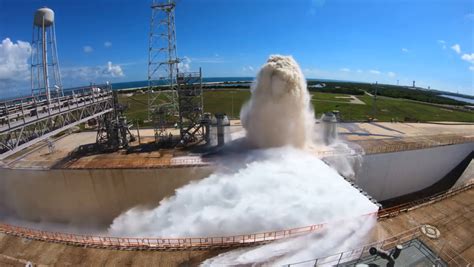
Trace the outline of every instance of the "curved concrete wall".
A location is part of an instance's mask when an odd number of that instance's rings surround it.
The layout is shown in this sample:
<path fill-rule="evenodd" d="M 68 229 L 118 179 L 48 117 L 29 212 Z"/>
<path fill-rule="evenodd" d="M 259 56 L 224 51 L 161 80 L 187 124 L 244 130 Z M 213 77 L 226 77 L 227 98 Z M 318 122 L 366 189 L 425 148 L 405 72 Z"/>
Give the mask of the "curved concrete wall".
<path fill-rule="evenodd" d="M 122 212 L 138 205 L 147 206 L 156 206 L 163 198 L 173 195 L 175 190 L 193 180 L 200 179 L 212 173 L 212 166 L 200 167 L 167 168 L 157 169 L 96 169 L 82 170 L 62 169 L 44 170 L 0 169 L 0 207 L 5 212 L 12 213 L 20 218 L 32 221 L 49 221 L 85 225 L 107 225 Z"/>
<path fill-rule="evenodd" d="M 363 189 L 373 197 L 379 201 L 385 200 L 421 190 L 433 184 L 441 179 L 454 168 L 474 150 L 474 143 L 461 144 L 445 146 L 440 146 L 431 148 L 390 153 L 374 154 L 365 155 L 363 161 L 362 165 L 356 172 L 356 183 Z"/>
<path fill-rule="evenodd" d="M 32 221 L 45 221 L 67 223 L 75 225 L 109 225 L 113 219 L 121 213 L 135 206 L 156 206 L 163 198 L 173 195 L 175 190 L 193 180 L 202 179 L 214 171 L 212 165 L 204 167 L 191 167 L 148 169 L 91 169 L 87 170 L 65 169 L 41 170 L 9 169 L 0 169 L 0 209 L 14 214 L 20 218 Z M 365 155 L 361 166 L 356 172 L 356 183 L 372 196 L 381 201 L 413 192 L 426 188 L 442 178 L 468 155 L 474 148 L 474 143 L 470 143 L 417 150 L 389 153 Z"/>
<path fill-rule="evenodd" d="M 474 181 L 474 159 L 473 159 L 465 170 L 461 176 L 456 182 L 454 186 L 455 187 L 461 186 L 467 184 L 471 181 Z"/>

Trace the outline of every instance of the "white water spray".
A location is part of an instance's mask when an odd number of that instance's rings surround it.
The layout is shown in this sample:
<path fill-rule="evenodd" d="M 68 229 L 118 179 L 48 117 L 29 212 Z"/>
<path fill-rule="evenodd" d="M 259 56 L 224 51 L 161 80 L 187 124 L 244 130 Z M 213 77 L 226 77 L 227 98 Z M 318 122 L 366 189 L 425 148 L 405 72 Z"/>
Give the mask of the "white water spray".
<path fill-rule="evenodd" d="M 223 264 L 227 265 L 257 263 L 277 264 L 304 260 L 340 251 L 356 244 L 374 223 L 375 217 L 362 215 L 377 212 L 377 207 L 348 183 L 333 169 L 327 165 L 308 149 L 314 145 L 315 121 L 305 80 L 298 65 L 291 57 L 279 56 L 271 56 L 268 61 L 262 68 L 253 87 L 251 100 L 243 109 L 241 116 L 243 125 L 246 131 L 246 141 L 252 146 L 260 149 L 247 152 L 247 158 L 240 167 L 225 173 L 216 173 L 206 178 L 177 189 L 175 195 L 161 201 L 159 206 L 150 210 L 134 208 L 117 217 L 109 228 L 109 233 L 113 235 L 128 236 L 180 237 L 221 236 L 271 231 L 322 223 L 328 224 L 321 232 L 255 248 L 233 251 L 209 260 L 203 264 Z M 223 158 L 222 164 L 230 163 L 243 158 Z"/>
<path fill-rule="evenodd" d="M 251 145 L 261 148 L 276 147 L 287 145 L 291 145 L 302 149 L 313 142 L 315 120 L 313 110 L 310 103 L 310 95 L 307 89 L 306 81 L 298 65 L 292 57 L 276 55 L 272 55 L 261 69 L 256 80 L 251 90 L 252 96 L 249 102 L 243 108 L 241 112 L 241 119 L 243 127 L 246 129 L 246 136 Z"/>
<path fill-rule="evenodd" d="M 158 207 L 152 210 L 132 209 L 115 219 L 110 228 L 111 234 L 121 236 L 194 237 L 234 235 L 292 228 L 319 223 L 326 223 L 373 212 L 376 207 L 347 182 L 334 170 L 309 152 L 287 147 L 250 152 L 259 160 L 247 163 L 245 167 L 229 174 L 214 174 L 204 179 L 178 189 L 173 197 L 163 200 Z"/>

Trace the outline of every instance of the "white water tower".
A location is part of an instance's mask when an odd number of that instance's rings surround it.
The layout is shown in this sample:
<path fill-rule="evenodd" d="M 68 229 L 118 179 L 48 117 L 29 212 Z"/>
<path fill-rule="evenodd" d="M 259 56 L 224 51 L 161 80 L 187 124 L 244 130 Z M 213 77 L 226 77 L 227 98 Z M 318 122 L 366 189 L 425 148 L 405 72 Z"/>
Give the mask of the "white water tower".
<path fill-rule="evenodd" d="M 60 75 L 57 51 L 54 16 L 54 11 L 46 7 L 44 7 L 37 10 L 34 15 L 33 26 L 33 31 L 31 59 L 31 82 L 32 96 L 39 100 L 46 99 L 51 102 L 52 98 L 62 96 L 62 84 Z"/>

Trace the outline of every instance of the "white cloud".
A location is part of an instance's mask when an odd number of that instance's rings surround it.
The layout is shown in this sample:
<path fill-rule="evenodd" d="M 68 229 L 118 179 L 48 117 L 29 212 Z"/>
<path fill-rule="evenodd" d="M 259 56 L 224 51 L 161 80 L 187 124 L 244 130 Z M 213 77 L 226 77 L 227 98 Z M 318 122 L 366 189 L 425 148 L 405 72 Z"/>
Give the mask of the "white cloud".
<path fill-rule="evenodd" d="M 376 81 L 380 83 L 384 83 L 389 84 L 393 83 L 395 79 L 402 79 L 398 73 L 394 71 L 382 71 L 375 69 L 370 70 L 356 69 L 352 69 L 351 72 L 343 72 L 339 70 L 335 70 L 333 71 L 325 69 L 309 68 L 303 68 L 303 72 L 307 78 L 328 79 L 353 81 L 368 82 L 372 83 Z"/>
<path fill-rule="evenodd" d="M 254 72 L 254 68 L 251 66 L 245 66 L 242 68 L 243 72 Z"/>
<path fill-rule="evenodd" d="M 67 78 L 68 81 L 73 84 L 96 82 L 102 83 L 107 78 L 117 78 L 125 76 L 122 67 L 118 64 L 114 65 L 111 61 L 108 61 L 106 65 L 96 66 L 74 67 L 66 68 L 62 68 L 63 77 Z"/>
<path fill-rule="evenodd" d="M 112 43 L 110 41 L 106 41 L 105 43 L 104 41 L 104 47 L 108 48 L 112 46 Z"/>
<path fill-rule="evenodd" d="M 13 83 L 20 81 L 25 81 L 29 79 L 29 69 L 30 67 L 29 60 L 31 52 L 31 46 L 28 42 L 18 41 L 14 44 L 9 38 L 5 38 L 0 45 L 0 87 L 9 86 Z"/>
<path fill-rule="evenodd" d="M 106 76 L 109 75 L 112 77 L 123 77 L 124 75 L 123 71 L 120 65 L 113 65 L 111 61 L 108 61 L 106 69 L 104 69 L 102 73 L 106 75 Z"/>
<path fill-rule="evenodd" d="M 93 51 L 93 48 L 90 46 L 85 46 L 84 45 L 83 50 L 85 53 L 89 53 Z"/>
<path fill-rule="evenodd" d="M 309 11 L 310 15 L 315 15 L 317 9 L 323 7 L 325 4 L 326 0 L 311 0 L 311 5 Z"/>
<path fill-rule="evenodd" d="M 212 64 L 217 63 L 224 63 L 225 61 L 216 54 L 214 57 L 208 57 L 194 58 L 194 57 L 189 59 L 193 61 L 193 62 L 200 63 Z"/>
<path fill-rule="evenodd" d="M 474 66 L 469 66 L 469 70 L 474 72 Z"/>
<path fill-rule="evenodd" d="M 341 68 L 340 71 L 345 72 L 349 72 L 352 71 L 348 68 Z"/>
<path fill-rule="evenodd" d="M 438 44 L 441 45 L 442 48 L 445 49 L 447 48 L 446 43 L 444 40 L 437 40 Z"/>
<path fill-rule="evenodd" d="M 179 72 L 189 72 L 191 68 L 191 63 L 192 61 L 190 57 L 184 56 L 185 57 L 181 58 L 179 64 L 178 62 L 178 66 Z"/>
<path fill-rule="evenodd" d="M 376 74 L 377 75 L 381 74 L 381 72 L 377 70 L 370 70 L 368 71 L 372 74 Z"/>
<path fill-rule="evenodd" d="M 410 51 L 406 48 L 402 48 L 401 51 L 405 53 L 409 52 Z"/>
<path fill-rule="evenodd" d="M 471 63 L 472 64 L 474 64 L 474 53 L 470 53 L 472 54 L 463 54 L 461 57 L 461 59 Z"/>
<path fill-rule="evenodd" d="M 459 44 L 453 44 L 455 45 L 451 46 L 452 51 L 453 50 L 458 54 L 462 53 L 461 52 L 461 48 Z"/>

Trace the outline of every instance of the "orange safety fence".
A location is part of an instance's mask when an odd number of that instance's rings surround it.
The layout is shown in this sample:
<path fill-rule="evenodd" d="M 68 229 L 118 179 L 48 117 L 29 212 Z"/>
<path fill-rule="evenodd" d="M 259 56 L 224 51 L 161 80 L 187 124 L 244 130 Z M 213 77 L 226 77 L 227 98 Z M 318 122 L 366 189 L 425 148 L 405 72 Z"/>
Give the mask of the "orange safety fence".
<path fill-rule="evenodd" d="M 178 249 L 204 248 L 217 247 L 238 247 L 250 245 L 255 245 L 302 235 L 312 233 L 324 227 L 326 223 L 312 225 L 308 226 L 276 231 L 220 237 L 202 237 L 168 238 L 144 238 L 122 237 L 96 236 L 46 231 L 0 223 L 0 232 L 12 235 L 31 239 L 75 245 L 119 249 L 138 249 L 155 250 Z M 401 207 L 397 206 L 386 210 L 381 210 L 377 213 L 368 213 L 359 217 L 377 215 L 379 219 L 385 217 L 389 216 L 395 212 L 406 210 L 405 206 Z M 440 200 L 465 190 L 472 188 L 473 182 L 463 187 L 454 189 L 435 197 L 429 198 L 430 202 Z"/>
<path fill-rule="evenodd" d="M 212 247 L 221 247 L 242 246 L 268 242 L 297 236 L 314 232 L 322 228 L 325 224 L 319 224 L 291 229 L 259 233 L 230 236 L 220 237 L 163 238 L 142 238 L 120 237 L 97 236 L 45 231 L 6 224 L 0 224 L 0 232 L 17 236 L 45 241 L 57 242 L 69 244 L 94 246 L 106 248 L 143 248 L 152 250 L 173 249 L 205 248 Z"/>

